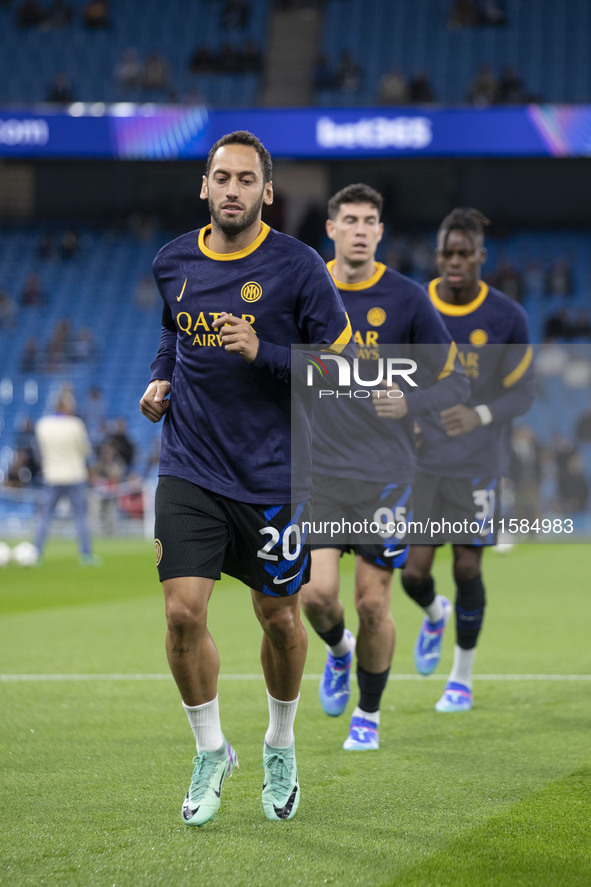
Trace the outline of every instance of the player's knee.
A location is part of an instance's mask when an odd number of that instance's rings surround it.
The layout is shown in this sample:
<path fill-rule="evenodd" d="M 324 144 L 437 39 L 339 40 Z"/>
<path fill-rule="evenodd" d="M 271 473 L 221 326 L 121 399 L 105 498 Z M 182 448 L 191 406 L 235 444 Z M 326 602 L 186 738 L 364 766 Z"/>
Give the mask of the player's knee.
<path fill-rule="evenodd" d="M 279 649 L 283 649 L 293 643 L 293 639 L 302 625 L 299 612 L 291 608 L 279 608 L 265 614 L 260 620 L 263 630 L 273 645 Z"/>
<path fill-rule="evenodd" d="M 309 617 L 314 616 L 321 616 L 331 611 L 334 602 L 338 597 L 338 587 L 332 587 L 332 585 L 321 584 L 314 581 L 310 581 L 300 589 L 300 601 L 304 611 Z"/>
<path fill-rule="evenodd" d="M 166 620 L 169 630 L 175 633 L 183 633 L 189 631 L 193 631 L 205 625 L 206 621 L 206 613 L 200 608 L 191 605 L 181 598 L 170 598 L 166 604 Z"/>
<path fill-rule="evenodd" d="M 462 582 L 472 580 L 478 577 L 481 571 L 481 557 L 480 552 L 475 552 L 469 549 L 460 549 L 454 558 L 453 573 L 456 582 Z"/>
<path fill-rule="evenodd" d="M 389 612 L 389 601 L 385 595 L 377 593 L 360 595 L 356 600 L 356 608 L 360 622 L 368 632 L 372 632 L 377 630 Z"/>

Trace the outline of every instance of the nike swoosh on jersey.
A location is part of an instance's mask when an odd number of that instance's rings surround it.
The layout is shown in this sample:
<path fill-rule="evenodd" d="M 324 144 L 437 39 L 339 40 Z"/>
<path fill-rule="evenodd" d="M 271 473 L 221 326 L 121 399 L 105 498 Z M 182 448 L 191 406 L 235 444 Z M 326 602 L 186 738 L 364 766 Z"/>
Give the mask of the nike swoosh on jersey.
<path fill-rule="evenodd" d="M 186 277 L 181 291 L 181 292 L 179 296 L 177 296 L 177 301 L 181 301 L 182 298 L 186 287 L 188 277 L 187 279 Z"/>
<path fill-rule="evenodd" d="M 273 584 L 283 584 L 293 580 L 294 579 L 298 577 L 299 573 L 299 571 L 297 574 L 290 576 L 286 578 L 278 578 L 277 576 L 273 577 Z"/>

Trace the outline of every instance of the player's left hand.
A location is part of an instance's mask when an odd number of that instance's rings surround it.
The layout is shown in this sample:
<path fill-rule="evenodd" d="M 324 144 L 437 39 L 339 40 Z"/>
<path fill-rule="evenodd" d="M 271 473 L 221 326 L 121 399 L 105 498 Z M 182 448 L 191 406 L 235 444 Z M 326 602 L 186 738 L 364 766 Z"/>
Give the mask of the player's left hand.
<path fill-rule="evenodd" d="M 258 352 L 259 340 L 251 324 L 246 320 L 230 314 L 224 313 L 214 320 L 212 326 L 219 330 L 223 346 L 227 352 L 239 354 L 249 363 L 254 360 Z"/>
<path fill-rule="evenodd" d="M 382 418 L 401 419 L 407 414 L 408 410 L 406 399 L 397 384 L 395 382 L 390 386 L 383 385 L 379 390 L 372 390 L 372 397 L 373 405 L 377 415 Z M 391 391 L 399 391 L 400 395 L 396 396 L 392 396 L 387 393 Z"/>
<path fill-rule="evenodd" d="M 440 417 L 443 423 L 448 436 L 453 437 L 472 432 L 474 430 L 482 424 L 479 415 L 474 409 L 462 404 L 457 404 L 441 412 Z"/>

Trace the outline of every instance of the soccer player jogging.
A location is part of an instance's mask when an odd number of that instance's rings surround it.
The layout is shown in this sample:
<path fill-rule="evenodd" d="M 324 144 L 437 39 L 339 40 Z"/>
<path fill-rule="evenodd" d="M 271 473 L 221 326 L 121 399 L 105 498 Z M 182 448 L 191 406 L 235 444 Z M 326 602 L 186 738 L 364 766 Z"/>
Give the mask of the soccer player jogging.
<path fill-rule="evenodd" d="M 437 235 L 436 257 L 440 276 L 428 285 L 429 297 L 457 343 L 461 360 L 472 385 L 469 403 L 455 405 L 436 416 L 421 420 L 418 470 L 413 488 L 415 521 L 424 528 L 437 526 L 437 533 L 421 537 L 421 544 L 412 544 L 401 578 L 405 591 L 424 610 L 425 618 L 416 642 L 414 654 L 416 668 L 420 674 L 431 674 L 440 662 L 443 632 L 452 610 L 450 602 L 436 592 L 432 569 L 437 544 L 453 542 L 453 576 L 456 588 L 455 611 L 456 635 L 453 664 L 445 690 L 435 707 L 438 712 L 460 712 L 473 708 L 472 676 L 475 653 L 485 611 L 485 589 L 481 575 L 484 546 L 495 544 L 500 479 L 505 469 L 511 419 L 528 411 L 533 395 L 532 351 L 529 342 L 526 314 L 518 304 L 480 280 L 480 268 L 486 258 L 484 227 L 489 222 L 478 210 L 457 208 L 443 219 Z"/>
<path fill-rule="evenodd" d="M 342 297 L 352 324 L 362 378 L 374 378 L 390 344 L 430 343 L 432 365 L 427 374 L 428 386 L 401 397 L 390 397 L 383 387 L 372 392 L 373 399 L 327 398 L 314 403 L 313 473 L 314 477 L 313 526 L 335 518 L 376 523 L 388 516 L 396 531 L 336 540 L 313 537 L 311 581 L 301 589 L 304 613 L 329 650 L 320 686 L 320 702 L 329 716 L 343 715 L 350 697 L 350 673 L 355 645 L 360 696 L 343 748 L 347 750 L 375 750 L 379 745 L 380 701 L 387 682 L 395 645 L 395 625 L 390 608 L 393 569 L 405 562 L 404 523 L 412 514 L 410 488 L 416 461 L 412 424 L 414 415 L 458 402 L 467 395 L 468 385 L 462 373 L 454 369 L 455 345 L 421 286 L 374 259 L 383 233 L 381 195 L 365 184 L 348 185 L 332 197 L 328 205 L 327 233 L 334 243 L 335 259 L 328 266 Z M 355 551 L 355 604 L 360 623 L 357 638 L 345 626 L 343 605 L 339 597 L 339 561 L 344 551 Z"/>
<path fill-rule="evenodd" d="M 151 381 L 140 403 L 142 414 L 155 423 L 165 416 L 156 504 L 155 540 L 159 575 L 164 591 L 167 626 L 166 647 L 169 664 L 195 737 L 197 752 L 191 783 L 181 811 L 185 824 L 202 826 L 218 812 L 223 784 L 238 763 L 236 753 L 222 733 L 217 694 L 219 655 L 207 624 L 208 601 L 222 570 L 250 587 L 253 607 L 263 631 L 261 659 L 268 692 L 269 724 L 263 747 L 263 808 L 269 820 L 290 819 L 296 812 L 300 793 L 295 755 L 293 727 L 307 647 L 297 592 L 309 573 L 309 553 L 302 528 L 311 490 L 302 489 L 299 501 L 292 502 L 290 467 L 290 364 L 292 343 L 325 343 L 325 348 L 339 354 L 350 340 L 350 326 L 343 305 L 322 260 L 312 249 L 262 223 L 262 206 L 273 203 L 271 156 L 253 134 L 240 130 L 223 136 L 210 150 L 200 196 L 208 201 L 212 223 L 164 245 L 154 260 L 154 275 L 164 302 L 160 345 L 152 367 Z"/>

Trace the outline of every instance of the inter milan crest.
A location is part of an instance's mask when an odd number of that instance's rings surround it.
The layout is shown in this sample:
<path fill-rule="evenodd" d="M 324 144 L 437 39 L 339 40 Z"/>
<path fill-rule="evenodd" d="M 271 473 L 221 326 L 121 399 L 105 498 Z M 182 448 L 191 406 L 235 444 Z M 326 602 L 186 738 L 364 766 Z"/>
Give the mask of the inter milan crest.
<path fill-rule="evenodd" d="M 241 290 L 241 298 L 248 302 L 255 302 L 262 296 L 262 288 L 259 283 L 253 281 L 249 281 L 244 284 Z"/>

